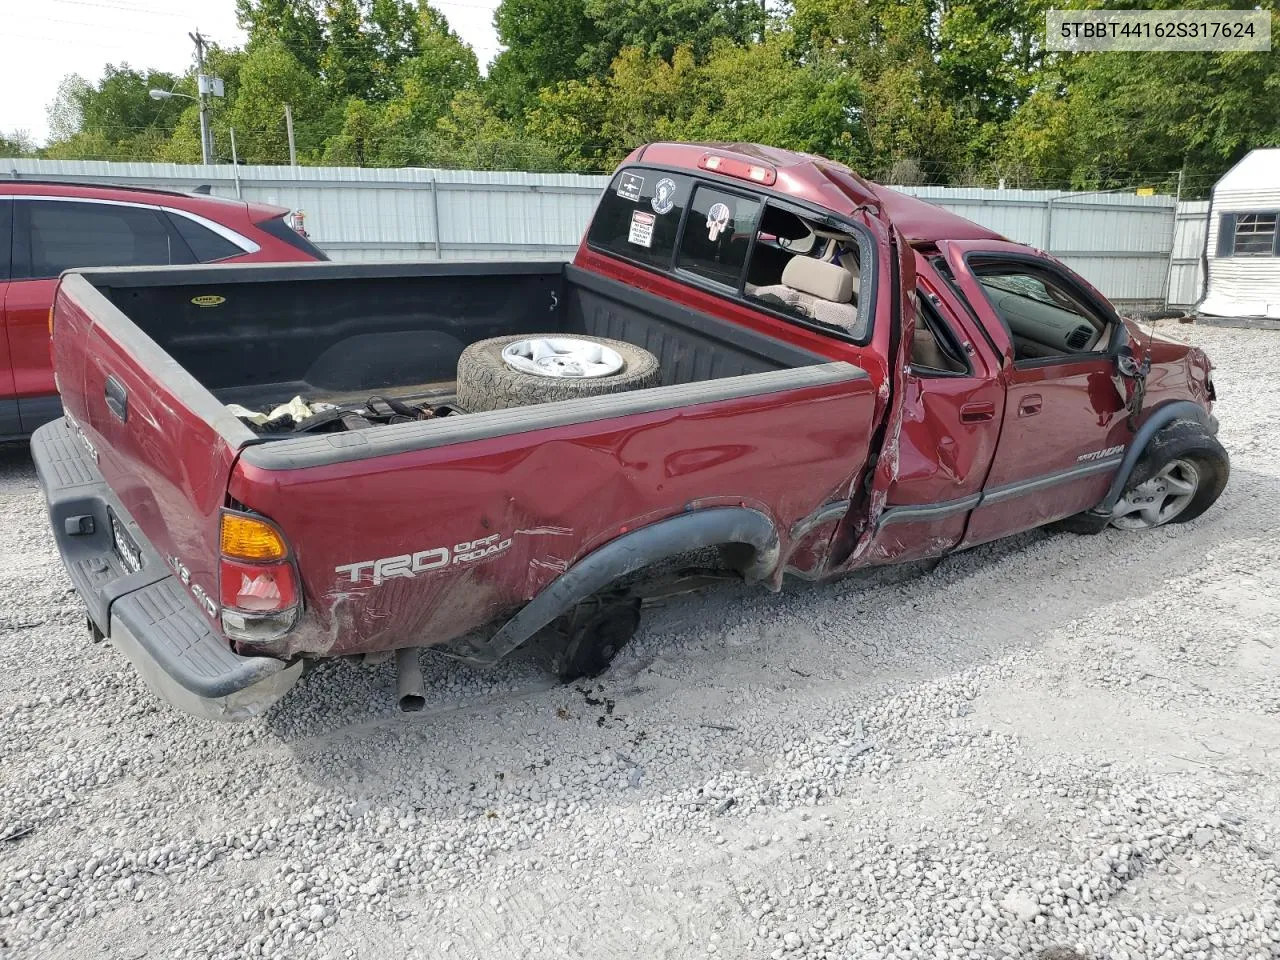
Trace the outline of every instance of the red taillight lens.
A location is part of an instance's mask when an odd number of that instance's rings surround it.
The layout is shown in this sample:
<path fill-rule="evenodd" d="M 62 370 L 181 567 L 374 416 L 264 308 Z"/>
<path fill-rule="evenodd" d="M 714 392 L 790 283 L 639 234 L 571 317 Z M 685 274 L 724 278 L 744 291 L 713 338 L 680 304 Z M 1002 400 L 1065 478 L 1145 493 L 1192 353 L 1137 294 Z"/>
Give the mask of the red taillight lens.
<path fill-rule="evenodd" d="M 273 613 L 293 607 L 297 603 L 298 592 L 295 574 L 291 563 L 283 562 L 262 565 L 245 563 L 224 558 L 221 562 L 221 606 L 249 613 Z"/>
<path fill-rule="evenodd" d="M 229 510 L 223 512 L 221 520 L 221 553 L 219 573 L 222 629 L 228 638 L 246 643 L 269 644 L 279 639 L 296 625 L 301 606 L 301 591 L 296 568 L 283 533 L 265 518 Z"/>

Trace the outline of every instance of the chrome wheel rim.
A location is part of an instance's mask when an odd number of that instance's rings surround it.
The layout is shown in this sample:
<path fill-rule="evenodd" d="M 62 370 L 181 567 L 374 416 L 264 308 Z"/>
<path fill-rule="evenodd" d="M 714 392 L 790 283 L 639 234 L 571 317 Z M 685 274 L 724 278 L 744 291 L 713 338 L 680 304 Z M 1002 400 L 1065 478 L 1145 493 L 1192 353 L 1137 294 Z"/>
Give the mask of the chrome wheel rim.
<path fill-rule="evenodd" d="M 531 338 L 510 343 L 502 351 L 502 359 L 508 367 L 526 373 L 549 378 L 594 378 L 614 375 L 623 369 L 624 361 L 620 354 L 606 345 L 580 339 L 555 337 L 551 338 Z"/>
<path fill-rule="evenodd" d="M 1156 475 L 1125 493 L 1112 510 L 1111 523 L 1118 528 L 1128 530 L 1150 529 L 1165 524 L 1179 515 L 1192 501 L 1199 487 L 1200 475 L 1194 463 L 1184 459 L 1175 459 L 1166 464 Z"/>

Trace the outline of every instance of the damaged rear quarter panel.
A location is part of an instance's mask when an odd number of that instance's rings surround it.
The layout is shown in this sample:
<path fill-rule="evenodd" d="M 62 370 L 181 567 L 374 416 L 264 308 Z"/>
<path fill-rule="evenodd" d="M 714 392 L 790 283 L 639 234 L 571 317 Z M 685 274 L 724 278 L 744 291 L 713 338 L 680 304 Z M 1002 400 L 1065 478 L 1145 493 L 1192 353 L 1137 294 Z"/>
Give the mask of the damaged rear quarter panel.
<path fill-rule="evenodd" d="M 873 385 L 863 379 L 582 423 L 344 463 L 284 471 L 267 471 L 241 461 L 231 479 L 230 496 L 275 520 L 293 545 L 303 582 L 306 608 L 302 621 L 276 653 L 344 654 L 447 641 L 516 610 L 582 556 L 625 531 L 709 502 L 744 502 L 765 507 L 785 541 L 789 528 L 849 483 L 865 462 L 873 416 Z M 457 549 L 492 537 L 501 549 L 472 558 L 479 551 Z"/>

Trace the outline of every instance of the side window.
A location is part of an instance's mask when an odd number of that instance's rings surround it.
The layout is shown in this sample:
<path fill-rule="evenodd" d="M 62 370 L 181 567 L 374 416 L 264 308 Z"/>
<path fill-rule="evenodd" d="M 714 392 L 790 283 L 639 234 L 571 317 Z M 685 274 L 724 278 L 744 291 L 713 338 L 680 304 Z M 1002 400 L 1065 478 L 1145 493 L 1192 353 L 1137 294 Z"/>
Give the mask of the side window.
<path fill-rule="evenodd" d="M 1053 273 L 1018 263 L 974 261 L 973 270 L 988 300 L 1007 328 L 1014 345 L 1016 361 L 1075 356 L 1104 350 L 1108 342 L 1109 323 Z"/>
<path fill-rule="evenodd" d="M 11 259 L 12 217 L 13 200 L 6 198 L 0 197 L 0 281 L 7 281 L 11 275 Z"/>
<path fill-rule="evenodd" d="M 755 303 L 819 329 L 829 330 L 861 340 L 868 335 L 870 324 L 870 302 L 861 298 L 861 288 L 870 260 L 858 235 L 767 203 L 759 222 L 748 268 L 744 294 Z"/>
<path fill-rule="evenodd" d="M 759 200 L 744 197 L 702 184 L 696 189 L 680 245 L 677 266 L 699 276 L 737 289 L 747 261 L 747 255 L 762 205 Z"/>
<path fill-rule="evenodd" d="M 967 375 L 971 370 L 958 338 L 951 327 L 936 309 L 925 290 L 917 290 L 917 311 L 910 362 L 913 372 L 923 377 Z"/>
<path fill-rule="evenodd" d="M 1222 215 L 1219 226 L 1218 257 L 1268 257 L 1280 255 L 1280 232 L 1278 226 L 1280 215 L 1275 212 L 1259 212 L 1255 213 L 1230 213 Z"/>
<path fill-rule="evenodd" d="M 618 172 L 600 201 L 587 236 L 588 244 L 605 252 L 660 269 L 670 269 L 675 251 L 679 224 L 690 194 L 691 180 L 686 176 L 641 168 L 631 168 Z"/>
<path fill-rule="evenodd" d="M 171 243 L 169 233 L 159 211 L 150 208 L 83 202 L 31 200 L 22 202 L 25 209 L 28 262 L 24 273 L 32 279 L 57 277 L 64 270 L 77 267 L 139 265 L 168 265 L 171 261 Z"/>
<path fill-rule="evenodd" d="M 166 213 L 168 219 L 191 251 L 197 262 L 205 263 L 217 261 L 244 254 L 246 252 L 235 244 L 204 226 L 180 214 Z"/>

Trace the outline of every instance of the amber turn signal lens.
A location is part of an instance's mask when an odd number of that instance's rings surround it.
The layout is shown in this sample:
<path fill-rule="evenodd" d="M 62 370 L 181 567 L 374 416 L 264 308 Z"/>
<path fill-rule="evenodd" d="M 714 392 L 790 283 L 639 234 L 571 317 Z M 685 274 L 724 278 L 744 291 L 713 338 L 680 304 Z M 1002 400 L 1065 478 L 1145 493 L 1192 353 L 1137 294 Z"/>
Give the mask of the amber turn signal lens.
<path fill-rule="evenodd" d="M 239 559 L 263 562 L 281 560 L 287 556 L 287 548 L 279 533 L 267 523 L 254 518 L 236 514 L 224 513 L 221 520 L 221 552 L 223 556 Z"/>

